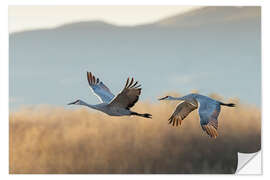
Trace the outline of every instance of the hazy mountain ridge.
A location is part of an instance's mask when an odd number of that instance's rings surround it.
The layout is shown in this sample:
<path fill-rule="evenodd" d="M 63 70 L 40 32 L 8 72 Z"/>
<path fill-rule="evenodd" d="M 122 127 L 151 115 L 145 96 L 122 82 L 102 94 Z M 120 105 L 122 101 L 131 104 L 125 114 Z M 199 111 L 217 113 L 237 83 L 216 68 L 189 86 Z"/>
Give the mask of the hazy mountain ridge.
<path fill-rule="evenodd" d="M 153 99 L 158 95 L 168 91 L 186 92 L 192 89 L 199 89 L 202 93 L 217 92 L 228 97 L 237 97 L 250 103 L 260 105 L 260 76 L 261 72 L 260 37 L 260 8 L 241 8 L 241 14 L 248 14 L 252 11 L 249 16 L 238 16 L 237 8 L 229 7 L 225 8 L 207 7 L 170 18 L 151 24 L 132 27 L 116 26 L 102 22 L 81 22 L 63 25 L 56 28 L 14 33 L 10 34 L 10 83 L 10 93 L 10 97 L 24 97 L 24 104 L 61 104 L 74 98 L 89 98 L 93 103 L 97 102 L 96 97 L 90 94 L 85 77 L 86 71 L 92 71 L 98 76 L 116 93 L 120 91 L 127 76 L 135 76 L 143 85 L 142 99 Z M 194 27 L 185 25 L 189 20 L 192 25 L 190 18 L 207 24 Z M 183 77 L 188 76 L 188 81 L 176 82 L 170 81 L 175 77 Z M 209 21 L 206 12 L 217 13 L 216 19 Z M 230 12 L 222 16 L 218 14 L 225 11 Z M 163 22 L 174 22 L 174 25 Z M 227 19 L 234 16 L 233 21 Z M 203 12 L 204 16 L 200 16 Z"/>
<path fill-rule="evenodd" d="M 227 6 L 229 7 L 204 7 L 200 9 L 188 12 L 181 15 L 177 15 L 172 17 L 166 18 L 156 23 L 157 24 L 161 26 L 176 26 L 180 27 L 191 26 L 195 26 L 212 23 L 218 23 L 222 22 L 223 23 L 225 22 L 242 21 L 247 19 L 260 17 L 261 10 L 260 7 L 233 7 Z"/>
<path fill-rule="evenodd" d="M 135 28 L 142 28 L 150 26 L 156 26 L 168 28 L 169 27 L 183 27 L 188 26 L 186 27 L 205 24 L 222 22 L 227 21 L 235 21 L 248 20 L 251 18 L 256 18 L 260 17 L 261 13 L 261 8 L 256 6 L 248 7 L 233 7 L 227 6 L 229 7 L 204 7 L 197 9 L 184 13 L 167 18 L 165 18 L 153 23 L 134 26 L 121 26 L 98 20 L 94 21 L 85 21 L 62 24 L 54 28 L 44 29 L 30 30 L 10 33 L 14 34 L 37 31 L 43 31 L 59 29 L 61 30 L 65 29 L 66 30 L 74 28 L 75 29 L 86 29 L 90 28 L 90 29 L 94 28 L 101 29 L 108 29 L 115 28 L 113 29 L 122 28 L 130 29 Z M 202 19 L 207 20 L 202 22 Z M 197 17 L 200 16 L 200 18 Z"/>

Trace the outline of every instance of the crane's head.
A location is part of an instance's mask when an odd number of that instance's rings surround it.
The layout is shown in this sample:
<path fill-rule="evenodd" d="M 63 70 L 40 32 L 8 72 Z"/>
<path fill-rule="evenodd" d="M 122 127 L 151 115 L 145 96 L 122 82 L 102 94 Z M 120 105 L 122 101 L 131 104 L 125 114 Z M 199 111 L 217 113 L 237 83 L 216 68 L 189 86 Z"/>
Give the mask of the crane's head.
<path fill-rule="evenodd" d="M 81 105 L 82 103 L 83 102 L 79 99 L 75 101 L 68 104 L 69 105 Z"/>
<path fill-rule="evenodd" d="M 164 97 L 157 100 L 173 100 L 173 97 L 171 96 L 166 96 Z"/>

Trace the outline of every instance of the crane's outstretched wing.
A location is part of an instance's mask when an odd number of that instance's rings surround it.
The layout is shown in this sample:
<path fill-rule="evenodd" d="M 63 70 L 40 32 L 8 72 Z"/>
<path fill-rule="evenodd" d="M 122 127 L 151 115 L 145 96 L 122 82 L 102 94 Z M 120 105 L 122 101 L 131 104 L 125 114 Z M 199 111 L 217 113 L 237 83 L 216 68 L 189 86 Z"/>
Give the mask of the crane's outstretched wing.
<path fill-rule="evenodd" d="M 190 113 L 194 110 L 197 109 L 198 106 L 194 106 L 194 105 L 189 103 L 185 101 L 181 103 L 176 107 L 176 108 L 172 115 L 171 116 L 168 121 L 169 121 L 169 124 L 172 124 L 174 127 L 174 125 L 178 126 L 178 124 L 181 125 L 183 119 Z"/>
<path fill-rule="evenodd" d="M 111 92 L 108 87 L 105 86 L 102 81 L 99 80 L 99 78 L 95 78 L 95 77 L 91 72 L 87 72 L 87 76 L 88 82 L 90 86 L 93 91 L 94 94 L 98 97 L 101 102 L 109 103 L 115 97 Z"/>
<path fill-rule="evenodd" d="M 114 98 L 110 104 L 111 106 L 115 106 L 127 109 L 129 110 L 130 108 L 134 106 L 134 104 L 138 101 L 140 93 L 141 93 L 141 88 L 138 88 L 142 85 L 138 85 L 138 81 L 137 81 L 134 83 L 133 84 L 134 80 L 133 77 L 129 83 L 129 77 L 126 82 L 126 84 L 123 90 Z"/>
<path fill-rule="evenodd" d="M 203 130 L 212 138 L 216 138 L 218 135 L 217 128 L 218 130 L 218 118 L 220 111 L 220 105 L 216 104 L 209 104 L 206 106 L 201 106 L 199 109 L 200 123 Z M 200 108 L 202 107 L 203 109 Z"/>

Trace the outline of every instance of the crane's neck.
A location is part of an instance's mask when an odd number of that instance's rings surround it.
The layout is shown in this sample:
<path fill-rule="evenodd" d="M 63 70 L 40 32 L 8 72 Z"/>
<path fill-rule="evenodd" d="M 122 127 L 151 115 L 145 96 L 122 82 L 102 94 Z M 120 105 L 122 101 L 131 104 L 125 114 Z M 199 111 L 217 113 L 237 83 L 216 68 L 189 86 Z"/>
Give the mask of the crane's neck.
<path fill-rule="evenodd" d="M 197 107 L 198 107 L 198 105 L 197 96 L 196 96 L 192 94 L 191 94 L 189 95 L 188 95 L 180 97 L 173 97 L 169 96 L 168 99 L 168 100 L 172 100 L 185 101 Z"/>
<path fill-rule="evenodd" d="M 81 105 L 89 107 L 95 109 L 97 109 L 96 105 L 92 105 L 85 102 L 81 100 L 80 99 L 79 105 Z"/>
<path fill-rule="evenodd" d="M 185 100 L 181 97 L 174 97 L 170 96 L 166 99 L 169 100 Z"/>

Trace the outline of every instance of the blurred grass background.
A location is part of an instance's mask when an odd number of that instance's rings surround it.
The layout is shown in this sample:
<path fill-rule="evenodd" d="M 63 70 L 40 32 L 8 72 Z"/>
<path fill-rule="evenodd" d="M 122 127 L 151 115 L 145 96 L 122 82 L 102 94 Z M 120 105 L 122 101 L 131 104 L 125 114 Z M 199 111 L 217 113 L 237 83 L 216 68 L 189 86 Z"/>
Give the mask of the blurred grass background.
<path fill-rule="evenodd" d="M 10 145 L 10 160 L 9 165 L 10 173 L 57 173 L 234 173 L 237 166 L 237 152 L 252 153 L 261 149 L 261 112 L 258 108 L 242 104 L 237 99 L 231 99 L 227 101 L 237 103 L 237 108 L 222 107 L 219 119 L 218 139 L 210 139 L 201 128 L 197 111 L 192 112 L 183 122 L 182 126 L 176 127 L 169 126 L 167 120 L 179 102 L 164 102 L 153 104 L 145 102 L 138 102 L 132 110 L 143 113 L 147 112 L 153 115 L 153 119 L 148 119 L 137 117 L 111 117 L 105 114 L 82 107 L 75 109 L 69 109 L 65 107 L 39 106 L 22 108 L 18 111 L 10 113 Z M 223 98 L 215 94 L 209 96 L 218 99 Z"/>

